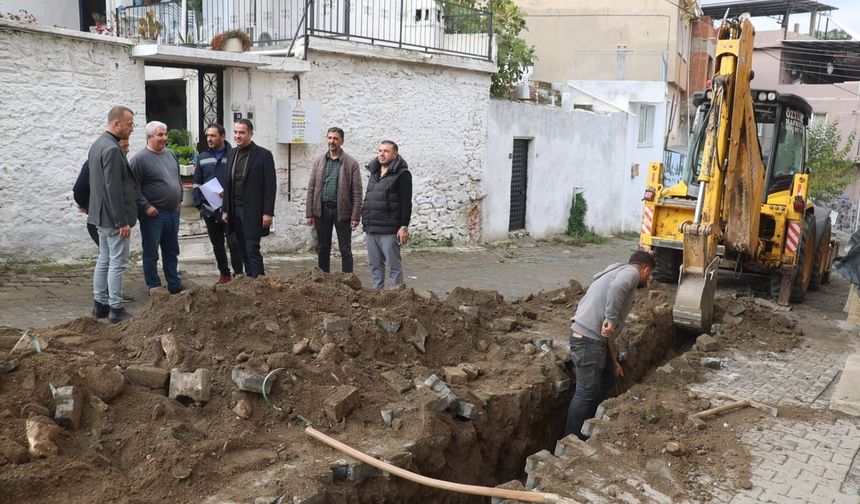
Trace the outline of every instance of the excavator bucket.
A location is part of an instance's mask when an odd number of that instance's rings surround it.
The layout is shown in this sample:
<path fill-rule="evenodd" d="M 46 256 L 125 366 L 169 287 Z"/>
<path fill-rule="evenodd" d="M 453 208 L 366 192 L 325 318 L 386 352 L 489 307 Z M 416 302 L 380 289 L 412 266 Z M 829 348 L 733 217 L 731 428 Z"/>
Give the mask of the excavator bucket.
<path fill-rule="evenodd" d="M 707 269 L 704 275 L 698 273 L 682 274 L 679 283 L 673 308 L 673 319 L 675 326 L 693 331 L 706 332 L 710 330 L 713 317 L 714 298 L 716 287 L 717 262 L 715 260 Z"/>

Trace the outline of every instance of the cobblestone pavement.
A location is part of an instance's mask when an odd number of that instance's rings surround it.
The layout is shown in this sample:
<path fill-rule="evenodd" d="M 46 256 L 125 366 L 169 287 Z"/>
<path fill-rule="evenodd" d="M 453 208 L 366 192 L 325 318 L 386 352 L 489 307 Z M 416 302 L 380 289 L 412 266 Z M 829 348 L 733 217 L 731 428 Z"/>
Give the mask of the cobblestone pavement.
<path fill-rule="evenodd" d="M 714 502 L 749 503 L 860 503 L 860 422 L 857 418 L 824 411 L 847 356 L 860 346 L 857 328 L 844 322 L 845 315 L 841 310 L 848 291 L 848 283 L 838 278 L 791 312 L 804 329 L 805 339 L 800 348 L 785 353 L 731 354 L 726 367 L 710 374 L 705 382 L 694 386 L 702 394 L 728 392 L 776 405 L 792 405 L 818 412 L 801 421 L 790 416 L 764 419 L 760 427 L 741 434 L 753 454 L 752 488 L 747 490 L 713 487 Z M 426 289 L 444 295 L 456 286 L 497 290 L 509 298 L 565 286 L 572 277 L 586 285 L 591 276 L 612 261 L 625 261 L 636 242 L 614 240 L 602 246 L 571 247 L 567 245 L 525 242 L 506 247 L 406 250 L 404 261 L 408 283 L 417 289 Z M 48 267 L 25 273 L 0 272 L 0 325 L 23 328 L 53 325 L 90 313 L 92 268 L 68 268 Z M 315 256 L 266 256 L 268 274 L 287 276 L 314 268 Z M 181 261 L 184 279 L 201 286 L 216 280 L 214 266 L 210 260 Z M 126 275 L 126 291 L 137 299 L 128 305 L 133 313 L 143 307 L 148 299 L 139 266 L 133 266 Z M 356 256 L 356 272 L 366 285 L 370 282 L 365 256 Z M 334 268 L 340 259 L 332 258 Z"/>

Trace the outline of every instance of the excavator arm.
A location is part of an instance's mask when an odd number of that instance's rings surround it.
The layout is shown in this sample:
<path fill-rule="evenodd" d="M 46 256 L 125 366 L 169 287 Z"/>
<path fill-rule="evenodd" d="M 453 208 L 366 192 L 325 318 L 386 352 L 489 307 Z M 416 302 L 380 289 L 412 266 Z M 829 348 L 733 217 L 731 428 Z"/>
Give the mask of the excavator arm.
<path fill-rule="evenodd" d="M 754 28 L 749 20 L 734 19 L 723 23 L 719 31 L 716 53 L 717 71 L 712 80 L 713 96 L 708 118 L 699 180 L 699 191 L 693 220 L 682 223 L 683 243 L 683 257 L 680 279 L 673 309 L 675 326 L 707 332 L 711 326 L 719 260 L 716 246 L 723 243 L 726 255 L 757 257 L 761 248 L 758 234 L 765 170 L 761 156 L 756 127 L 753 100 L 750 90 Z"/>

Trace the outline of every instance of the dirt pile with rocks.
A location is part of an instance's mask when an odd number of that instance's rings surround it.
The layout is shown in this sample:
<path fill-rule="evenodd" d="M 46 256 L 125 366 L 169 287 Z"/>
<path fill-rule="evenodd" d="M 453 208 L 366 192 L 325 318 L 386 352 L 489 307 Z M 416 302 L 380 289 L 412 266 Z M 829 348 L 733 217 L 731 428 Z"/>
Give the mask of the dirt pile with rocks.
<path fill-rule="evenodd" d="M 309 273 L 290 278 L 238 279 L 226 285 L 193 289 L 174 296 L 156 292 L 147 306 L 130 321 L 113 327 L 88 318 L 28 333 L 18 350 L 7 353 L 23 332 L 5 327 L 0 335 L 0 502 L 291 502 L 483 502 L 477 498 L 438 492 L 386 477 L 308 438 L 302 430 L 308 424 L 378 458 L 434 478 L 489 486 L 521 476 L 526 456 L 556 446 L 574 385 L 569 378 L 567 343 L 569 319 L 584 291 L 580 284 L 507 302 L 496 292 L 455 288 L 445 300 L 407 288 L 381 292 L 363 288 L 355 275 Z M 672 288 L 655 283 L 639 294 L 618 345 L 626 376 L 605 409 L 608 420 L 588 444 L 599 451 L 571 466 L 560 459 L 559 479 L 544 477 L 546 490 L 576 496 L 572 483 L 586 477 L 629 471 L 668 496 L 695 495 L 704 492 L 691 474 L 748 480 L 748 455 L 740 443 L 735 431 L 687 424 L 686 415 L 711 405 L 710 399 L 691 396 L 685 385 L 701 377 L 703 357 L 719 358 L 719 352 L 732 347 L 790 349 L 800 332 L 787 319 L 747 299 L 719 301 L 716 348 L 696 348 L 678 357 L 690 344 L 671 330 Z M 663 452 L 670 441 L 684 444 L 680 458 Z M 739 410 L 727 417 L 733 424 L 757 413 Z M 618 491 L 644 492 L 609 479 Z M 37 336 L 41 352 L 35 352 L 33 335 Z M 67 412 L 70 396 L 78 407 Z M 269 403 L 259 392 L 265 386 Z"/>
<path fill-rule="evenodd" d="M 0 358 L 0 502 L 250 502 L 318 502 L 412 501 L 423 497 L 435 502 L 475 502 L 474 498 L 431 492 L 415 485 L 395 484 L 307 437 L 302 431 L 307 422 L 340 440 L 411 470 L 448 480 L 490 485 L 519 475 L 526 455 L 556 441 L 570 393 L 565 366 L 566 350 L 522 339 L 542 311 L 506 303 L 497 293 L 456 289 L 447 300 L 408 288 L 382 292 L 362 288 L 356 276 L 313 272 L 291 278 L 239 279 L 226 285 L 188 290 L 178 295 L 155 293 L 150 302 L 133 320 L 113 327 L 86 317 L 38 332 L 40 354 L 26 335 L 21 348 Z M 269 375 L 269 405 L 260 393 L 241 390 L 234 377 L 244 375 L 251 390 Z M 63 413 L 63 387 L 73 387 L 78 417 Z M 455 401 L 423 384 L 433 374 L 445 382 Z M 38 432 L 47 451 L 32 451 L 27 435 Z M 171 399 L 167 390 L 184 379 L 188 388 Z M 16 331 L 5 329 L 4 342 Z"/>

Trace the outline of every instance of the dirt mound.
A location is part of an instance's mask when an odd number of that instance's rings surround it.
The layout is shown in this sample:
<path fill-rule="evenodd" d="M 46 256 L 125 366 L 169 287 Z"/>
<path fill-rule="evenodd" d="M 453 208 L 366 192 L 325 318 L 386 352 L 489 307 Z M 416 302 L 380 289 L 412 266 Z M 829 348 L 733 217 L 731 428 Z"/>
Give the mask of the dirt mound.
<path fill-rule="evenodd" d="M 193 289 L 174 296 L 155 292 L 150 303 L 131 321 L 112 327 L 85 317 L 41 332 L 48 348 L 14 356 L 18 366 L 0 378 L 0 502 L 148 502 L 171 499 L 178 502 L 227 501 L 251 502 L 257 497 L 285 495 L 302 499 L 326 494 L 330 502 L 390 500 L 404 502 L 434 494 L 413 485 L 393 487 L 385 477 L 334 485 L 332 464 L 343 457 L 304 436 L 302 429 L 307 421 L 348 443 L 422 473 L 452 480 L 491 485 L 519 474 L 525 455 L 555 442 L 570 391 L 557 385 L 566 378 L 564 348 L 541 354 L 523 352 L 523 345 L 507 333 L 532 323 L 496 293 L 457 290 L 448 303 L 407 288 L 381 292 L 362 288 L 356 276 L 313 272 L 284 280 L 240 278 L 226 285 Z M 20 453 L 27 445 L 27 418 L 53 415 L 57 405 L 51 389 L 72 385 L 81 393 L 82 413 L 78 429 L 63 429 L 55 440 L 60 455 L 41 459 Z M 162 374 L 172 369 L 184 372 L 207 369 L 212 379 L 209 400 L 168 399 Z M 449 387 L 473 412 L 440 411 L 438 395 L 421 385 L 432 373 L 449 382 Z M 282 368 L 271 376 L 271 400 L 280 410 L 266 404 L 260 394 L 240 390 L 231 378 L 236 371 L 259 378 Z M 149 369 L 148 387 L 133 379 L 129 368 Z M 467 502 L 470 498 L 439 494 L 433 502 Z M 357 399 L 330 404 L 332 398 L 354 389 Z M 383 420 L 382 411 L 394 412 L 389 425 Z"/>

